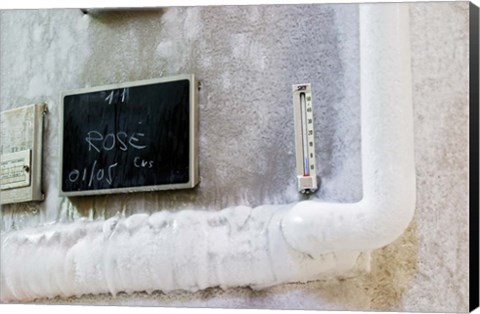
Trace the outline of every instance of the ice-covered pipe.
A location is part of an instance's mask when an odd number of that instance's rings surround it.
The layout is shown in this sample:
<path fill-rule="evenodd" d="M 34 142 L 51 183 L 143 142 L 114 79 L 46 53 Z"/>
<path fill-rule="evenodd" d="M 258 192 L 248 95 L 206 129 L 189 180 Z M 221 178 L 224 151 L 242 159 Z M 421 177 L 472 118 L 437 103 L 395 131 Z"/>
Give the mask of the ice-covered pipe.
<path fill-rule="evenodd" d="M 361 135 L 363 200 L 354 204 L 336 204 L 311 201 L 298 203 L 288 212 L 283 220 L 283 228 L 287 242 L 300 251 L 316 254 L 333 251 L 354 250 L 369 250 L 381 247 L 391 242 L 401 235 L 411 220 L 414 212 L 416 192 L 414 154 L 413 108 L 412 103 L 409 25 L 408 4 L 362 4 L 360 8 L 360 41 Z"/>
<path fill-rule="evenodd" d="M 402 233 L 412 218 L 415 202 L 415 180 L 413 146 L 413 124 L 411 94 L 408 6 L 404 4 L 374 4 L 360 6 L 361 92 L 363 200 L 354 204 L 337 204 L 312 201 L 286 205 L 266 205 L 253 208 L 242 206 L 211 212 L 187 210 L 176 213 L 162 211 L 152 215 L 138 214 L 125 218 L 117 217 L 104 221 L 93 222 L 84 220 L 69 224 L 58 224 L 1 234 L 0 298 L 2 302 L 31 300 L 38 298 L 60 296 L 64 297 L 87 294 L 161 290 L 166 292 L 176 290 L 194 291 L 215 286 L 225 287 L 242 286 L 261 287 L 290 282 L 303 282 L 335 276 L 348 276 L 369 268 L 368 254 L 360 253 L 388 244 Z"/>

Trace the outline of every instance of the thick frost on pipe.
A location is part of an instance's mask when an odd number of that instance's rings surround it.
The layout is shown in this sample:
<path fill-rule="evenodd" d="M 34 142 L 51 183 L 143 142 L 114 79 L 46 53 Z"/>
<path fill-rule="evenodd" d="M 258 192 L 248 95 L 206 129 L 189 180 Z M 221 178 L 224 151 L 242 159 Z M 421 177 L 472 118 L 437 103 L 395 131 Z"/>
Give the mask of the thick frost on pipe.
<path fill-rule="evenodd" d="M 409 15 L 407 4 L 360 4 L 360 13 L 361 123 L 363 200 L 354 204 L 335 204 L 312 201 L 298 203 L 286 215 L 283 221 L 283 228 L 287 242 L 300 251 L 311 254 L 320 254 L 333 251 L 356 250 L 369 250 L 378 248 L 388 244 L 400 236 L 411 221 L 415 207 L 415 179 L 413 117 L 411 86 Z"/>
<path fill-rule="evenodd" d="M 160 290 L 166 292 L 177 290 L 195 291 L 209 287 L 219 286 L 224 288 L 238 286 L 264 287 L 286 282 L 303 282 L 335 276 L 350 276 L 368 264 L 368 257 L 357 252 L 331 253 L 316 258 L 292 249 L 285 242 L 281 234 L 280 221 L 290 206 L 262 206 L 253 209 L 248 207 L 235 207 L 216 212 L 183 211 L 178 213 L 161 212 L 153 215 L 138 214 L 125 218 L 112 218 L 103 222 L 92 222 L 82 221 L 67 225 L 55 225 L 39 230 L 27 230 L 10 233 L 2 240 L 1 301 L 6 302 L 14 300 L 27 301 L 37 298 L 79 296 L 83 294 L 111 293 Z"/>
<path fill-rule="evenodd" d="M 411 93 L 408 6 L 404 4 L 360 5 L 361 88 L 363 200 L 354 204 L 338 204 L 310 201 L 280 206 L 241 207 L 228 208 L 218 212 L 208 212 L 187 210 L 176 213 L 162 212 L 149 216 L 142 214 L 96 222 L 81 221 L 67 225 L 60 224 L 2 234 L 1 245 L 0 298 L 2 302 L 59 296 L 65 297 L 86 294 L 161 290 L 166 292 L 180 289 L 192 291 L 215 286 L 225 287 L 242 286 L 261 287 L 290 282 L 303 282 L 336 276 L 348 276 L 369 267 L 368 255 L 361 252 L 387 245 L 402 233 L 412 218 L 415 205 L 415 182 Z"/>

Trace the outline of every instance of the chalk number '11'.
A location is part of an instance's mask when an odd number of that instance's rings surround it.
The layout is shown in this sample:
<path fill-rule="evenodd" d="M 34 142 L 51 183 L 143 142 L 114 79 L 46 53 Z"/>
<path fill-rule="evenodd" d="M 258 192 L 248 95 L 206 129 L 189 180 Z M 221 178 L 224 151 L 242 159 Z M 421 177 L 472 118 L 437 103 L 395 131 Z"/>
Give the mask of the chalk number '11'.
<path fill-rule="evenodd" d="M 119 102 L 124 103 L 127 99 L 128 101 L 129 93 L 129 88 L 124 88 L 121 90 L 112 90 L 105 99 L 106 102 L 108 102 L 108 104 L 112 104 L 112 102 Z"/>

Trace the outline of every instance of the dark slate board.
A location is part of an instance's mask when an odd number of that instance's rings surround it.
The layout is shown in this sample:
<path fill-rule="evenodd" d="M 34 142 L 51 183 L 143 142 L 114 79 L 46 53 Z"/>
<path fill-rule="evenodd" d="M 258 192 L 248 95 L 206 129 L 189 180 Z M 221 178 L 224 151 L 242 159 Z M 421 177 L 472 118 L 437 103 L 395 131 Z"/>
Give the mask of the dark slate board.
<path fill-rule="evenodd" d="M 192 83 L 188 78 L 174 81 L 153 83 L 143 85 L 101 90 L 91 89 L 81 93 L 67 94 L 63 95 L 63 138 L 61 176 L 61 191 L 65 194 L 97 194 L 112 193 L 111 189 L 123 191 L 148 190 L 182 187 L 191 183 L 190 142 L 190 96 Z M 98 191 L 98 193 L 77 193 L 81 191 Z"/>

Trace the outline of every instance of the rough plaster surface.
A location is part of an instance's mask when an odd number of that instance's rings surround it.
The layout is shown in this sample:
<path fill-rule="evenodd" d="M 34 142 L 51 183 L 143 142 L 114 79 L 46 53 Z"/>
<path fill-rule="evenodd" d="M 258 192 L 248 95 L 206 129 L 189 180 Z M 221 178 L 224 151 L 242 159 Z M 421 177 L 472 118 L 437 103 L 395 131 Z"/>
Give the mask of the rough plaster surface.
<path fill-rule="evenodd" d="M 416 218 L 418 247 L 415 280 L 402 302 L 405 309 L 413 311 L 420 310 L 465 312 L 468 307 L 469 245 L 468 238 L 468 102 L 469 81 L 468 74 L 469 63 L 468 28 L 468 3 L 451 3 L 442 5 L 433 3 L 413 5 L 411 9 L 412 44 L 413 100 L 415 112 L 417 180 L 417 205 Z"/>
<path fill-rule="evenodd" d="M 112 216 L 119 211 L 125 214 L 194 208 L 214 210 L 237 204 L 251 205 L 292 202 L 300 199 L 295 191 L 291 84 L 310 81 L 313 85 L 318 167 L 322 180 L 319 198 L 337 202 L 356 201 L 361 197 L 359 99 L 358 7 L 354 5 L 214 7 L 204 8 L 171 8 L 151 11 L 94 13 L 87 17 L 78 10 L 12 11 L 0 13 L 0 100 L 2 110 L 45 100 L 50 109 L 45 138 L 45 190 L 48 199 L 41 204 L 2 207 L 2 231 L 56 221 L 71 221 L 86 216 L 92 219 Z M 61 303 L 254 308 L 441 311 L 456 312 L 467 310 L 468 264 L 467 193 L 468 185 L 468 3 L 463 3 L 411 4 L 412 64 L 415 114 L 417 173 L 417 215 L 405 234 L 392 244 L 373 253 L 372 273 L 358 278 L 279 286 L 267 290 L 233 289 L 225 291 L 215 288 L 196 293 L 118 295 L 115 299 L 105 295 L 60 300 L 38 300 L 39 303 Z M 58 132 L 57 127 L 59 94 L 62 90 L 177 74 L 193 71 L 203 83 L 200 95 L 200 157 L 201 185 L 195 190 L 95 197 L 68 200 L 57 197 Z"/>

